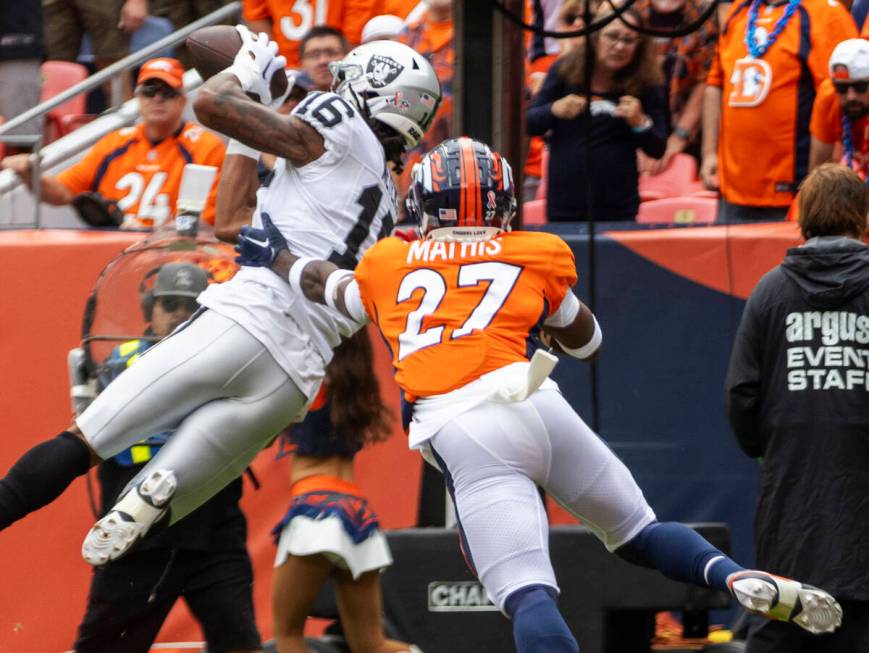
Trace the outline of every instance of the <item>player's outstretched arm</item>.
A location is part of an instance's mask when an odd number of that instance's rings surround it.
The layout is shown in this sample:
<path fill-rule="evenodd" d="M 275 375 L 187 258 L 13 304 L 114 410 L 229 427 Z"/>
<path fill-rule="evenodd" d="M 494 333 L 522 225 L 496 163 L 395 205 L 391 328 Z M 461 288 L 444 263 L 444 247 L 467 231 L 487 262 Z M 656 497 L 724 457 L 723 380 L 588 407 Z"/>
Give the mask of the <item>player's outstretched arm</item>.
<path fill-rule="evenodd" d="M 323 139 L 313 128 L 298 119 L 281 115 L 273 110 L 281 105 L 292 89 L 292 80 L 288 79 L 287 88 L 281 97 L 272 97 L 271 83 L 274 75 L 286 75 L 286 59 L 277 55 L 278 45 L 264 33 L 256 35 L 240 24 L 237 28 L 242 43 L 230 67 L 206 81 L 201 88 L 194 103 L 194 110 L 199 120 L 205 125 L 235 139 L 260 152 L 268 152 L 289 160 L 295 165 L 303 165 L 318 158 L 325 150 Z M 251 93 L 260 100 L 255 101 L 246 93 Z"/>
<path fill-rule="evenodd" d="M 582 360 L 591 361 L 598 355 L 602 341 L 602 332 L 592 311 L 575 297 L 570 291 L 563 301 L 563 305 L 552 319 L 544 323 L 543 333 L 556 341 L 562 351 Z M 576 315 L 571 319 L 560 319 L 574 311 Z"/>
<path fill-rule="evenodd" d="M 263 230 L 247 226 L 242 227 L 237 240 L 236 249 L 239 255 L 235 261 L 242 265 L 257 267 L 267 267 L 302 293 L 310 301 L 323 304 L 358 322 L 363 322 L 368 320 L 352 271 L 342 269 L 325 260 L 296 256 L 289 251 L 285 238 L 266 215 L 262 215 Z"/>
<path fill-rule="evenodd" d="M 237 77 L 230 72 L 222 72 L 206 81 L 199 91 L 194 104 L 194 110 L 199 121 L 206 126 L 235 139 L 261 152 L 267 152 L 289 160 L 295 166 L 304 165 L 320 157 L 325 151 L 323 138 L 314 128 L 293 116 L 284 116 L 254 101 L 245 94 Z"/>

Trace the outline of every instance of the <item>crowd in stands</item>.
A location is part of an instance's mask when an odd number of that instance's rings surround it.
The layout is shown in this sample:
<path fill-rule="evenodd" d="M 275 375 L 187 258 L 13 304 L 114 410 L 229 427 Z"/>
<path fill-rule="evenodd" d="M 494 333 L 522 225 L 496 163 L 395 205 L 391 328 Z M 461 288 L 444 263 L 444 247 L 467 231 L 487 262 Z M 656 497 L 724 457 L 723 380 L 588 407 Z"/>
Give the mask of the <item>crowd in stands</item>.
<path fill-rule="evenodd" d="M 706 218 L 730 223 L 785 219 L 793 210 L 799 185 L 810 169 L 826 161 L 842 161 L 866 177 L 869 145 L 865 116 L 869 103 L 869 49 L 856 40 L 831 61 L 836 45 L 858 37 L 869 2 L 858 0 L 850 12 L 845 4 L 823 0 L 792 0 L 786 3 L 744 0 L 707 11 L 693 0 L 639 0 L 621 16 L 587 37 L 577 33 L 561 39 L 530 32 L 526 40 L 527 148 L 522 199 L 537 205 L 543 221 L 645 221 L 652 212 L 640 204 L 678 196 L 686 208 L 698 203 L 714 207 Z M 275 40 L 295 73 L 299 93 L 330 88 L 329 63 L 342 58 L 357 43 L 378 39 L 399 39 L 432 61 L 445 93 L 435 121 L 397 179 L 402 193 L 413 164 L 428 150 L 452 134 L 452 85 L 454 58 L 452 0 L 362 0 L 354 2 L 243 0 L 243 20 L 255 31 L 265 31 Z M 45 0 L 22 11 L 7 4 L 0 10 L 0 118 L 10 119 L 39 102 L 38 66 L 42 59 L 85 61 L 98 70 L 143 44 L 142 33 L 151 41 L 220 7 L 222 0 L 177 2 L 134 0 Z M 525 21 L 552 32 L 576 32 L 585 29 L 585 0 L 528 0 Z M 92 176 L 87 184 L 67 185 L 65 192 L 45 195 L 46 201 L 67 203 L 84 190 L 99 192 L 125 212 L 127 226 L 142 227 L 129 183 L 110 190 Z M 134 94 L 144 106 L 170 104 L 173 98 L 146 96 L 129 79 L 123 83 L 125 98 Z M 1 164 L 26 178 L 28 167 L 24 159 L 6 158 Z M 599 19 L 612 11 L 609 1 L 591 0 L 590 11 Z M 114 180 L 124 180 L 128 164 L 114 161 Z M 154 197 L 174 196 L 169 179 L 165 188 L 151 188 Z M 173 54 L 187 68 L 189 57 L 181 46 Z M 20 135 L 40 129 L 33 123 L 15 131 Z M 592 58 L 592 76 L 586 80 L 585 57 Z M 139 197 L 151 179 L 146 173 Z"/>

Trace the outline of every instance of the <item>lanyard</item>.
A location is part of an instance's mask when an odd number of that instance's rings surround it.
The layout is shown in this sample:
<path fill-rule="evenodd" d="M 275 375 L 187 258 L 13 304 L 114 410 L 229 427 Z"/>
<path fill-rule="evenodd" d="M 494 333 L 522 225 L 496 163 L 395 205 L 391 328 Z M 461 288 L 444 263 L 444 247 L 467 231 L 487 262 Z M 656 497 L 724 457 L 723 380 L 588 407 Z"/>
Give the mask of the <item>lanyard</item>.
<path fill-rule="evenodd" d="M 846 164 L 849 168 L 854 169 L 853 163 L 854 161 L 854 149 L 852 125 L 850 120 L 844 113 L 842 116 L 842 140 L 845 151 Z M 861 163 L 863 170 L 856 171 L 867 181 L 867 186 L 869 186 L 869 180 L 866 174 L 866 162 Z M 864 149 L 866 144 L 866 139 L 864 133 Z"/>
<path fill-rule="evenodd" d="M 758 45 L 755 34 L 759 7 L 763 0 L 753 0 L 748 13 L 748 20 L 745 41 L 749 53 L 751 57 L 757 59 L 761 58 L 776 40 L 800 5 L 800 0 L 789 0 L 788 4 L 783 15 L 778 20 L 763 45 Z"/>

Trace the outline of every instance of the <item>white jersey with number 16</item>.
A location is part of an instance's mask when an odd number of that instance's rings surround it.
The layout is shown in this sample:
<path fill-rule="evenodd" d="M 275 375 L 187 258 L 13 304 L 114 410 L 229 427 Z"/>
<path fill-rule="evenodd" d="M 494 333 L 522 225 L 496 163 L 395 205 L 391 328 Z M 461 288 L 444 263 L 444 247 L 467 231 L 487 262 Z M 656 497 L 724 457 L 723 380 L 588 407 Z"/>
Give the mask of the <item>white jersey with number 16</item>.
<path fill-rule="evenodd" d="M 286 238 L 294 254 L 330 260 L 341 267 L 352 269 L 366 249 L 391 232 L 397 210 L 396 192 L 387 168 L 383 148 L 357 108 L 335 93 L 311 93 L 294 109 L 293 114 L 313 127 L 324 138 L 325 152 L 316 160 L 298 168 L 283 159 L 277 160 L 273 174 L 259 190 L 253 225 L 262 226 L 261 215 L 266 214 Z M 236 321 L 263 343 L 304 392 L 312 391 L 317 385 L 307 379 L 312 363 L 299 360 L 308 353 L 317 352 L 316 367 L 327 364 L 342 335 L 350 335 L 358 326 L 334 311 L 295 295 L 285 281 L 266 269 L 244 267 L 230 282 L 209 288 L 200 297 L 200 303 Z"/>

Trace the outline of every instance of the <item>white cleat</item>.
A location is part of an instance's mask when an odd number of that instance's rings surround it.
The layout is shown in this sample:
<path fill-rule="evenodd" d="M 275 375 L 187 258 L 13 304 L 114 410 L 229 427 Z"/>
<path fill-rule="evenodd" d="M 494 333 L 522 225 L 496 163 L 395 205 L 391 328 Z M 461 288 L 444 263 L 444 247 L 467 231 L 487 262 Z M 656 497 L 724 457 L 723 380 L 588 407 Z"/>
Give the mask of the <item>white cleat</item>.
<path fill-rule="evenodd" d="M 82 555 L 85 561 L 94 566 L 100 566 L 125 554 L 138 539 L 144 536 L 155 522 L 166 513 L 168 506 L 177 486 L 175 475 L 171 471 L 155 470 L 135 488 L 127 493 L 108 514 L 99 520 L 91 529 L 82 543 Z"/>
<path fill-rule="evenodd" d="M 834 597 L 822 590 L 799 582 L 760 571 L 748 570 L 732 574 L 727 581 L 731 592 L 742 607 L 749 611 L 757 613 L 772 619 L 791 622 L 813 634 L 832 633 L 842 624 L 842 609 Z"/>

